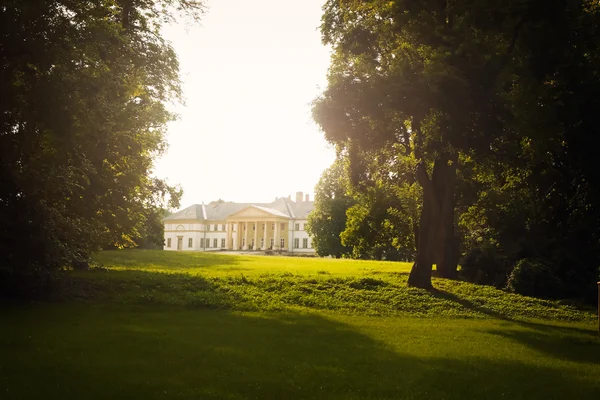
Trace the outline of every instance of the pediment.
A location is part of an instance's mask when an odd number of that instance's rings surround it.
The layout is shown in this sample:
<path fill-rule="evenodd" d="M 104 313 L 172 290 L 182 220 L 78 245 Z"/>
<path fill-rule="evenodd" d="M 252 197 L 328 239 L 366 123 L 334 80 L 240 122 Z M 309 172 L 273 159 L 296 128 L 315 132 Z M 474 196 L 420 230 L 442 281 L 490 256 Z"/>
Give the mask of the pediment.
<path fill-rule="evenodd" d="M 260 207 L 254 206 L 249 206 L 245 208 L 228 216 L 227 219 L 244 218 L 271 218 L 275 217 L 282 218 L 290 218 L 285 215 L 275 210 L 271 210 Z"/>

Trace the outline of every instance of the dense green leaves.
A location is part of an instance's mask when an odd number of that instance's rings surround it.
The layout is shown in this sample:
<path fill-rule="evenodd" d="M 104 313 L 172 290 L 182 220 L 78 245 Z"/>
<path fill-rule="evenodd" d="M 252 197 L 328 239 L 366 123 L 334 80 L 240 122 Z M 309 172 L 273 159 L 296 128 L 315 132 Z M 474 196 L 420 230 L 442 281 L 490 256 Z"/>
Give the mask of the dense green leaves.
<path fill-rule="evenodd" d="M 177 58 L 172 48 L 160 35 L 160 26 L 165 17 L 169 17 L 175 1 L 147 1 L 143 0 L 67 1 L 37 0 L 25 2 L 4 0 L 0 6 L 0 65 L 2 102 L 0 120 L 0 222 L 2 233 L 1 250 L 5 256 L 0 264 L 3 274 L 56 267 L 75 262 L 85 262 L 91 253 L 106 245 L 119 246 L 133 245 L 143 226 L 171 195 L 172 205 L 177 205 L 181 191 L 151 177 L 153 161 L 166 147 L 163 136 L 167 124 L 175 116 L 166 108 L 167 102 L 180 99 Z M 196 1 L 182 1 L 177 4 L 196 17 L 202 8 Z"/>
<path fill-rule="evenodd" d="M 348 193 L 348 181 L 344 169 L 343 160 L 337 160 L 332 166 L 323 172 L 322 176 L 315 188 L 315 198 L 314 207 L 309 215 L 307 231 L 312 235 L 312 245 L 318 255 L 339 258 L 350 253 L 350 247 L 343 245 L 340 236 L 346 227 L 346 212 L 355 202 Z"/>
<path fill-rule="evenodd" d="M 537 259 L 565 284 L 556 297 L 590 293 L 591 284 L 597 279 L 600 251 L 599 170 L 595 164 L 597 120 L 600 69 L 599 50 L 600 9 L 595 3 L 581 0 L 559 1 L 521 0 L 451 1 L 332 1 L 325 4 L 322 28 L 323 40 L 334 48 L 327 87 L 312 111 L 327 138 L 348 153 L 356 183 L 370 179 L 364 156 L 383 149 L 395 148 L 397 157 L 413 157 L 416 162 L 415 175 L 423 190 L 416 262 L 409 283 L 422 287 L 431 286 L 431 268 L 434 263 L 443 276 L 453 277 L 456 273 L 457 241 L 467 254 L 482 246 L 493 247 L 510 269 L 522 258 Z M 368 184 L 360 189 L 364 195 L 370 193 Z"/>
<path fill-rule="evenodd" d="M 356 154 L 360 167 L 349 168 L 350 161 L 348 154 L 339 154 L 337 161 L 324 173 L 316 187 L 315 198 L 315 207 L 309 216 L 309 227 L 317 254 L 322 255 L 345 256 L 360 259 L 413 260 L 415 252 L 415 231 L 418 219 L 418 208 L 421 198 L 421 191 L 414 179 L 414 161 L 408 157 L 396 157 L 394 149 L 382 150 Z"/>

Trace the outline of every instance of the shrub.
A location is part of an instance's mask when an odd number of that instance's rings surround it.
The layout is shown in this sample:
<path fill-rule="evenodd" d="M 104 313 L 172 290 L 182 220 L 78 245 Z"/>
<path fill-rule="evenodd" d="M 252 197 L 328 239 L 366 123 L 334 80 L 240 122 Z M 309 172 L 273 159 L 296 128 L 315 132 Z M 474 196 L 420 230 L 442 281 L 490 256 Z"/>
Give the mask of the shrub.
<path fill-rule="evenodd" d="M 564 292 L 562 281 L 557 277 L 554 269 L 548 264 L 540 260 L 521 259 L 515 265 L 509 277 L 507 284 L 507 288 L 513 292 L 529 296 L 549 298 L 557 298 L 563 296 Z"/>
<path fill-rule="evenodd" d="M 464 280 L 477 284 L 492 285 L 496 287 L 503 287 L 505 286 L 510 269 L 507 262 L 506 257 L 499 253 L 497 249 L 491 245 L 487 244 L 473 249 L 465 256 L 460 264 L 461 268 L 459 275 Z"/>

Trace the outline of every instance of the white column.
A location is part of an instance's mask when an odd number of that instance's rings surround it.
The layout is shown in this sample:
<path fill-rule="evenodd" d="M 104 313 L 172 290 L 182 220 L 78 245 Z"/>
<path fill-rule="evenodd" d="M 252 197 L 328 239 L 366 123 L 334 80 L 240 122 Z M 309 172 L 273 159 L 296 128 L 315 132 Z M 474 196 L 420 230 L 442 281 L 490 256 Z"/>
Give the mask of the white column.
<path fill-rule="evenodd" d="M 255 250 L 259 247 L 258 238 L 258 232 L 259 226 L 258 221 L 255 221 L 254 224 L 254 243 L 253 250 Z"/>
<path fill-rule="evenodd" d="M 275 224 L 274 237 L 274 244 L 273 249 L 275 250 L 279 249 L 279 228 L 279 224 L 276 220 L 274 223 Z"/>
<path fill-rule="evenodd" d="M 226 249 L 231 250 L 233 250 L 233 245 L 232 241 L 233 235 L 233 223 L 230 221 L 226 221 L 226 227 L 227 231 L 226 238 Z"/>
<path fill-rule="evenodd" d="M 244 228 L 245 226 L 244 235 L 244 245 L 242 248 L 243 250 L 247 250 L 248 248 L 248 233 L 249 227 L 247 222 L 244 222 Z M 239 225 L 238 228 L 239 230 Z"/>

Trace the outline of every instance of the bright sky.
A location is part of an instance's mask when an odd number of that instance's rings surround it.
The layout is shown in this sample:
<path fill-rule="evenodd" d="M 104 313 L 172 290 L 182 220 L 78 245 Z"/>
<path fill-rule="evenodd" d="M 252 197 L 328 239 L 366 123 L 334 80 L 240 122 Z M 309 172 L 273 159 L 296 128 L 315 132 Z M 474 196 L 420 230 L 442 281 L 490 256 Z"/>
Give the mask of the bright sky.
<path fill-rule="evenodd" d="M 181 118 L 170 126 L 168 134 L 169 150 L 157 163 L 154 173 L 172 184 L 179 183 L 184 188 L 183 206 L 220 199 L 242 202 L 266 202 L 301 191 L 313 195 L 314 187 L 324 169 L 331 165 L 335 157 L 333 148 L 328 144 L 311 118 L 310 103 L 326 85 L 326 74 L 329 63 L 329 50 L 322 45 L 318 30 L 323 0 L 307 0 L 292 2 L 277 0 L 208 0 L 209 9 L 199 26 L 181 25 L 169 26 L 164 34 L 172 43 L 179 56 L 186 106 L 176 109 Z"/>

